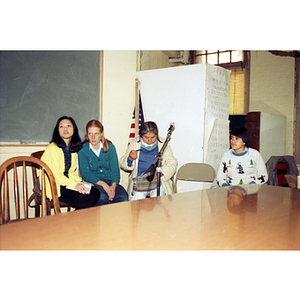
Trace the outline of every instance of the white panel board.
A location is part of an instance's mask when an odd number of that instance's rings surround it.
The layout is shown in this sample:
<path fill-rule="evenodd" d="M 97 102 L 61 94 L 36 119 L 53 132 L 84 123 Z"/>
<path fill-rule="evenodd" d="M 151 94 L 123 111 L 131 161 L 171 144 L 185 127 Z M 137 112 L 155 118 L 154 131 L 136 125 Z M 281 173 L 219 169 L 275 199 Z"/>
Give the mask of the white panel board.
<path fill-rule="evenodd" d="M 207 65 L 206 78 L 206 98 L 205 121 L 205 130 L 204 153 L 204 162 L 212 165 L 217 172 L 219 166 L 222 154 L 229 149 L 229 126 L 230 98 L 230 71 L 223 68 L 212 65 Z"/>
<path fill-rule="evenodd" d="M 286 153 L 286 118 L 285 116 L 261 112 L 260 131 L 260 152 L 265 162 L 266 163 L 271 156 L 284 156 Z"/>
<path fill-rule="evenodd" d="M 194 65 L 190 66 L 178 67 L 154 70 L 137 72 L 137 78 L 141 81 L 139 85 L 144 113 L 145 121 L 154 121 L 158 125 L 161 137 L 166 137 L 169 126 L 171 122 L 175 122 L 175 130 L 172 135 L 170 143 L 174 154 L 178 161 L 179 166 L 187 162 L 203 162 L 204 115 L 205 97 L 205 75 L 206 65 Z"/>

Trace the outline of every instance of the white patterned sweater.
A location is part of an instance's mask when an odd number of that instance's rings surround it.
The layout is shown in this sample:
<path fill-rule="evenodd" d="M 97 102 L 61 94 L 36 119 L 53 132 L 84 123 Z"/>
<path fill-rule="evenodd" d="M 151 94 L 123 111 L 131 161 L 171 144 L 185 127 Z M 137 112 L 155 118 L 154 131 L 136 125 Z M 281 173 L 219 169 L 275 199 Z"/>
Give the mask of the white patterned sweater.
<path fill-rule="evenodd" d="M 265 184 L 268 180 L 268 176 L 266 167 L 262 157 L 258 151 L 254 149 L 245 147 L 245 150 L 241 154 L 237 154 L 233 149 L 228 150 L 223 154 L 217 175 L 217 181 L 219 186 L 237 185 L 254 183 L 252 184 Z"/>

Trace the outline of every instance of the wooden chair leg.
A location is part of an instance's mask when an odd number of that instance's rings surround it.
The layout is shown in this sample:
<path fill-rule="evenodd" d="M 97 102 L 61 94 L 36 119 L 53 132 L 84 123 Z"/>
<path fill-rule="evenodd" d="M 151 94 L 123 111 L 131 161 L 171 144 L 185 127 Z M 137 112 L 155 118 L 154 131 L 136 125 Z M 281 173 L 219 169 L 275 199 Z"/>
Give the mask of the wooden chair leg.
<path fill-rule="evenodd" d="M 38 202 L 37 196 L 35 199 L 35 217 L 40 217 L 40 204 Z"/>
<path fill-rule="evenodd" d="M 47 201 L 47 215 L 51 215 L 51 210 L 50 201 Z"/>

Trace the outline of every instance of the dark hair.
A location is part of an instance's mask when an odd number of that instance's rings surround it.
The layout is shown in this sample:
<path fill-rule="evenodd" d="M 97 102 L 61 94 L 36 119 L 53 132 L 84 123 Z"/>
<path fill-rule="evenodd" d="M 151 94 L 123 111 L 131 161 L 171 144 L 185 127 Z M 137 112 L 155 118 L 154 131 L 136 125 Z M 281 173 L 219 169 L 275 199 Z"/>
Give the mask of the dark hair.
<path fill-rule="evenodd" d="M 72 123 L 74 132 L 69 145 L 70 152 L 77 152 L 82 148 L 82 144 L 81 139 L 79 135 L 77 126 L 73 118 L 71 117 L 63 116 L 58 119 L 56 124 L 52 135 L 52 140 L 49 142 L 54 142 L 60 148 L 64 149 L 66 146 L 65 142 L 64 141 L 61 137 L 59 133 L 59 125 L 62 120 L 66 119 L 70 121 Z"/>
<path fill-rule="evenodd" d="M 147 121 L 149 122 L 145 122 L 140 126 L 139 133 L 140 138 L 142 138 L 144 134 L 148 133 L 149 132 L 154 132 L 156 134 L 157 138 L 157 140 L 161 142 L 159 138 L 159 134 L 157 124 L 151 121 Z"/>
<path fill-rule="evenodd" d="M 237 138 L 241 138 L 245 144 L 245 145 L 247 148 L 250 140 L 250 134 L 248 130 L 244 127 L 239 127 L 231 130 L 230 137 L 231 139 L 231 136 L 236 136 Z"/>
<path fill-rule="evenodd" d="M 103 145 L 103 151 L 104 153 L 108 152 L 109 148 L 109 143 L 111 143 L 111 141 L 105 138 L 104 133 L 104 127 L 100 121 L 96 120 L 91 120 L 87 123 L 86 128 L 86 133 L 84 137 L 83 143 L 85 143 L 89 141 L 88 136 L 88 129 L 91 127 L 96 127 L 100 129 L 100 133 L 104 134 L 103 135 L 101 139 L 101 141 Z"/>

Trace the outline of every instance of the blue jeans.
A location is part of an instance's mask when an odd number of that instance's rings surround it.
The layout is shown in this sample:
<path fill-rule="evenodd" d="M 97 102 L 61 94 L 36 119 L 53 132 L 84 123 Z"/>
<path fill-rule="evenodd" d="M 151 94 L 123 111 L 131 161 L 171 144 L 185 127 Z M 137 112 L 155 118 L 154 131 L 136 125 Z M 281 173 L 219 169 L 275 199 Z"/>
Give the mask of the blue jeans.
<path fill-rule="evenodd" d="M 99 185 L 95 184 L 94 187 L 100 191 L 100 197 L 98 201 L 95 206 L 99 206 L 104 205 L 110 203 L 114 203 L 128 201 L 128 195 L 124 187 L 118 184 L 115 191 L 115 196 L 111 202 L 108 201 L 109 198 L 105 190 Z M 111 181 L 107 180 L 101 180 L 105 182 L 110 186 L 111 185 Z"/>

